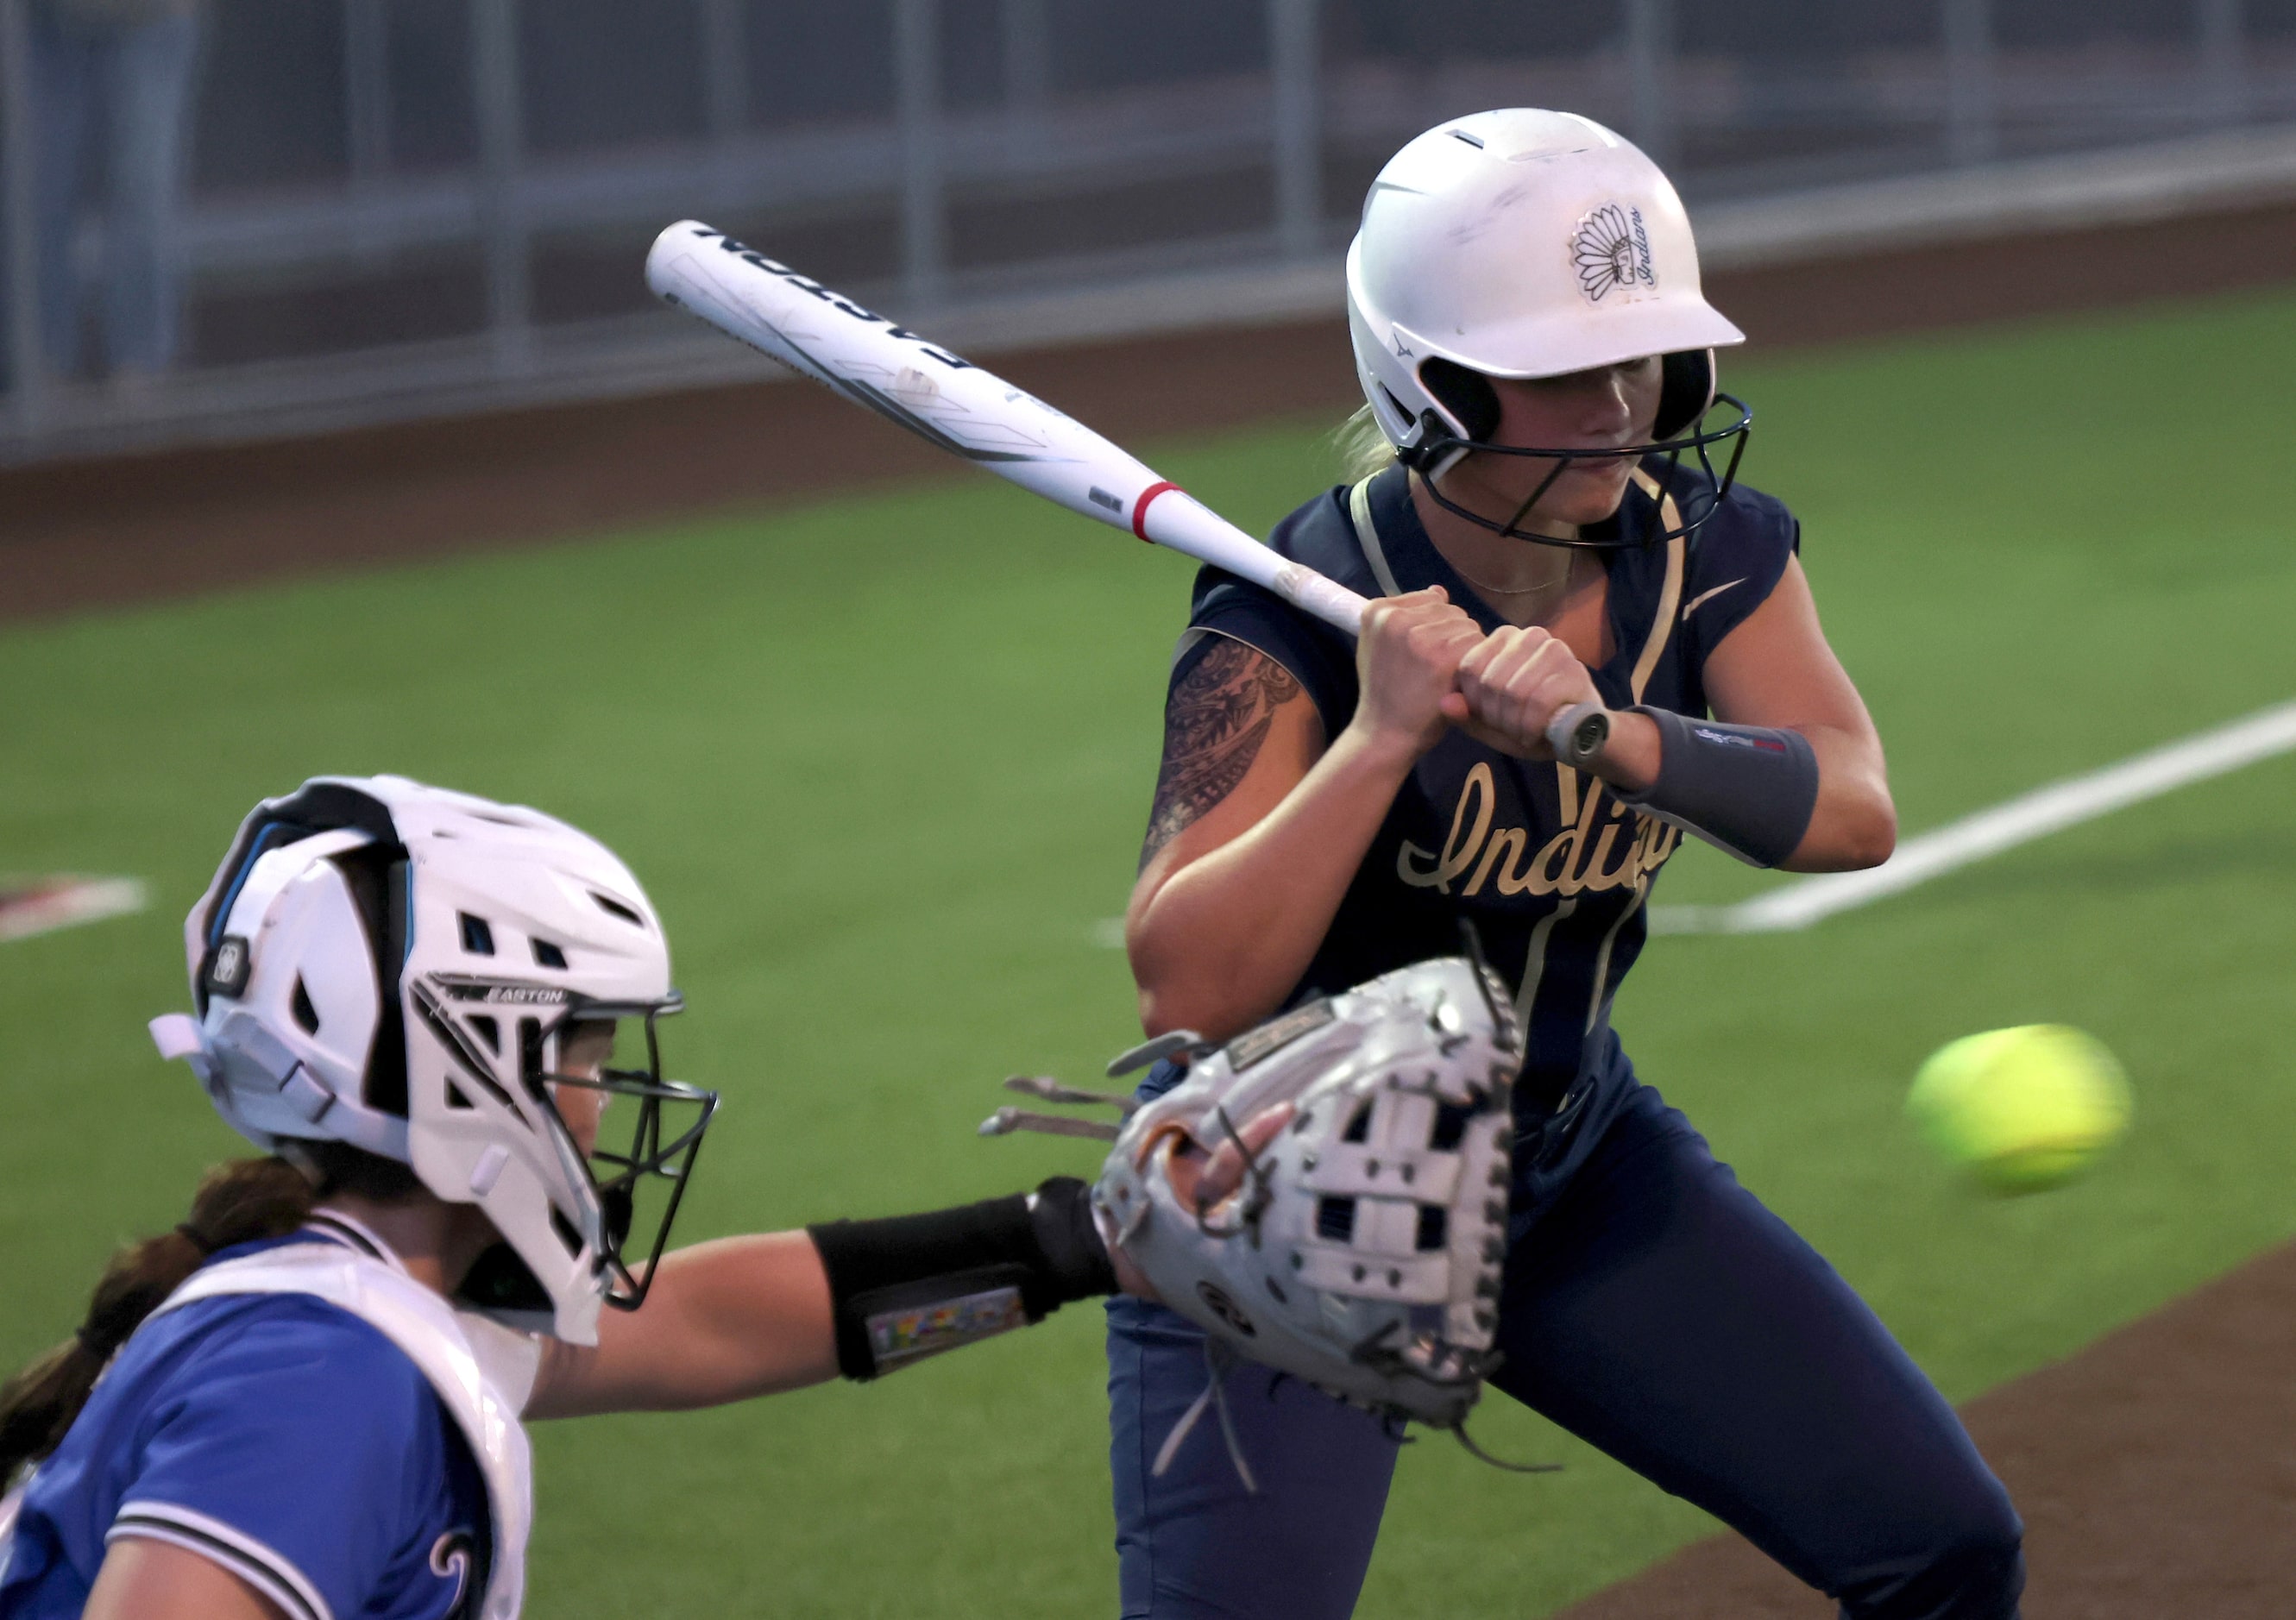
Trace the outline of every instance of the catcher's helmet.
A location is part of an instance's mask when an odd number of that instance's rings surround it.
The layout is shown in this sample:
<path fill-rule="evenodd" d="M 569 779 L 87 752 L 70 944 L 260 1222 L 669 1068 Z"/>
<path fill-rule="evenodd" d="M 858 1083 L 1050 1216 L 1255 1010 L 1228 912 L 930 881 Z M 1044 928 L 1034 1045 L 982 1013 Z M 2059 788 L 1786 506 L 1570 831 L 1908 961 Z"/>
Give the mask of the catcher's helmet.
<path fill-rule="evenodd" d="M 1703 299 L 1690 224 L 1672 184 L 1648 158 L 1614 132 L 1576 114 L 1515 108 L 1450 119 L 1406 143 L 1373 182 L 1347 262 L 1349 319 L 1359 379 L 1374 418 L 1403 462 L 1422 472 L 1446 509 L 1501 533 L 1552 540 L 1515 526 L 1571 460 L 1696 454 L 1710 474 L 1707 486 L 1665 529 L 1578 542 L 1622 545 L 1695 528 L 1726 491 L 1751 416 L 1742 403 L 1716 392 L 1715 348 L 1742 342 L 1744 334 Z M 1601 451 L 1488 446 L 1500 410 L 1488 378 L 1542 380 L 1654 356 L 1662 356 L 1663 391 L 1651 442 Z M 1505 524 L 1456 507 L 1434 490 L 1434 479 L 1472 449 L 1555 460 L 1554 473 Z M 1732 421 L 1710 432 L 1702 426 L 1718 399 L 1733 410 Z M 1708 453 L 1725 441 L 1733 445 L 1728 468 L 1714 476 Z"/>
<path fill-rule="evenodd" d="M 622 1256 L 636 1191 L 647 1175 L 670 1178 L 651 1251 L 658 1258 L 716 1095 L 661 1079 L 653 1020 L 680 1010 L 659 916 L 627 866 L 596 840 L 544 814 L 390 777 L 315 779 L 250 813 L 206 893 L 185 919 L 185 944 L 197 1018 L 169 1014 L 151 1027 L 163 1055 L 188 1059 L 225 1120 L 259 1148 L 296 1158 L 298 1142 L 331 1140 L 405 1164 L 440 1199 L 479 1205 L 504 1240 L 463 1285 L 467 1303 L 575 1343 L 594 1343 L 601 1303 L 634 1309 L 645 1292 L 651 1257 L 635 1273 Z M 552 1088 L 574 1084 L 636 1100 L 635 1137 L 627 1153 L 592 1152 L 609 1173 L 600 1179 L 561 1116 Z M 643 1019 L 648 1068 L 588 1078 L 562 1075 L 563 1042 L 576 1024 Z"/>

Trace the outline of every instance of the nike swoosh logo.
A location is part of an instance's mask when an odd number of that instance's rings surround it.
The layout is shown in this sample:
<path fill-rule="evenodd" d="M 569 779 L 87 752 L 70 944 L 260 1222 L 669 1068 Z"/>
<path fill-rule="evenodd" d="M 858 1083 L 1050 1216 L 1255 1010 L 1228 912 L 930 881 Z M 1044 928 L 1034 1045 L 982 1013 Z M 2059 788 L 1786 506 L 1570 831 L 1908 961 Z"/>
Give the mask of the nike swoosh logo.
<path fill-rule="evenodd" d="M 1685 618 L 1705 601 L 1739 585 L 1745 583 L 1745 578 L 1742 577 L 1711 588 L 1694 598 L 1682 609 L 1680 617 Z"/>

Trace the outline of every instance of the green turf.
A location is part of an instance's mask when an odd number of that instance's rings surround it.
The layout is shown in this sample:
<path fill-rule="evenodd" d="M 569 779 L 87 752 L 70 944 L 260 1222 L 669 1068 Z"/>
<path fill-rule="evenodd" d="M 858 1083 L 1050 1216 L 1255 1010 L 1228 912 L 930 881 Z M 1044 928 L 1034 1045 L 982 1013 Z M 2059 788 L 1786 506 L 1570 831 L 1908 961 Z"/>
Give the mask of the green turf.
<path fill-rule="evenodd" d="M 0 1356 L 9 1365 L 63 1333 L 110 1243 L 174 1222 L 198 1167 L 233 1147 L 184 1075 L 152 1057 L 140 1021 L 184 1002 L 176 925 L 250 802 L 316 772 L 391 769 L 550 807 L 615 843 L 646 879 L 669 920 L 693 1013 L 670 1031 L 673 1067 L 728 1093 L 687 1217 L 689 1236 L 977 1196 L 1091 1161 L 1079 1145 L 971 1137 L 1013 1068 L 1084 1076 L 1136 1034 L 1121 959 L 1089 937 L 1124 901 L 1153 768 L 1162 667 L 1184 609 L 1186 569 L 983 479 L 424 568 L 11 630 L 0 642 L 0 871 L 133 872 L 155 884 L 153 912 L 0 948 L 9 1131 L 0 1137 L 0 1248 L 12 1274 Z M 2284 1171 L 2296 1108 L 2281 1029 L 2296 921 L 2295 761 L 2284 760 L 2121 814 L 1798 936 L 1660 940 L 1623 998 L 1618 1019 L 1646 1076 L 1688 1109 L 1748 1180 L 1833 1257 L 1956 1398 L 2053 1359 L 2296 1230 Z M 1906 826 L 1915 830 L 2296 691 L 2296 569 L 2279 498 L 2296 297 L 2280 296 L 1812 355 L 1734 370 L 1760 410 L 1748 477 L 1794 502 L 1826 622 L 1882 724 Z M 542 1431 L 534 1613 L 554 1616 L 1078 1615 L 1112 1607 L 1096 1313 L 1071 1308 L 1046 1328 L 864 1389 L 832 1387 L 718 1413 L 594 1421 Z M 1407 1454 L 1363 1611 L 1373 1616 L 1530 1615 L 1608 1582 L 1709 1527 L 1700 1516 L 1495 1399 L 1480 1437 L 1504 1453 L 1567 1460 L 1560 1477 L 1496 1476 L 1439 1442 Z M 2087 1025 L 2121 1051 L 2140 1092 L 2130 1143 L 2086 1184 L 2015 1204 L 1972 1197 L 1922 1155 L 1898 1109 L 1915 1063 L 1952 1035 L 2041 1018 Z M 1248 526 L 1264 524 L 1329 476 L 1319 433 L 1301 425 L 1152 449 L 1159 463 Z M 1728 900 L 1767 882 L 1695 849 L 1677 860 L 1660 900 Z"/>

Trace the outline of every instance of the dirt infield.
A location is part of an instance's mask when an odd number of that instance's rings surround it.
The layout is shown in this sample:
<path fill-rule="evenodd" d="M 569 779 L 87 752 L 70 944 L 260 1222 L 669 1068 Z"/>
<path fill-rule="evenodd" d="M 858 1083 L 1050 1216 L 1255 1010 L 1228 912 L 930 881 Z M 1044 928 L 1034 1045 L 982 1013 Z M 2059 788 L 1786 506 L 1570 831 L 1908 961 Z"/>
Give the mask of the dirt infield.
<path fill-rule="evenodd" d="M 1965 1409 L 1976 1441 L 2008 1486 L 2029 1532 L 2027 1620 L 2165 1620 L 2171 1616 L 2244 1620 L 2296 1613 L 2296 1381 L 2289 1352 L 2296 1338 L 2296 1246 L 2271 1252 L 2061 1362 L 1994 1390 Z M 1698 1543 L 1638 1576 L 1564 1611 L 1560 1620 L 1823 1620 L 1833 1608 L 1736 1537 L 1723 1535 Z"/>
<path fill-rule="evenodd" d="M 937 453 L 792 382 L 390 428 L 335 437 L 0 472 L 0 624 L 278 577 L 343 571 L 488 546 L 537 543 L 657 518 L 788 501 L 952 470 Z M 2010 1486 L 2029 1526 L 2035 1620 L 2286 1615 L 2296 1602 L 2296 1246 L 2267 1256 L 2061 1363 L 1993 1391 L 1969 1409 L 1973 1432 Z M 2296 281 L 2296 207 L 1714 275 L 1709 291 L 1763 346 L 1807 344 Z M 999 357 L 998 370 L 1122 441 L 1234 427 L 1282 413 L 1348 410 L 1357 397 L 1341 325 L 1323 322 L 1246 332 L 1193 335 Z M 1734 1537 L 1719 1537 L 1568 1611 L 1570 1620 L 1823 1616 L 1831 1610 Z"/>
<path fill-rule="evenodd" d="M 812 496 L 883 480 L 951 474 L 940 454 L 792 381 L 386 428 L 324 438 L 0 471 L 0 622 L 181 594 L 275 576 L 340 571 L 485 546 L 538 542 L 653 518 Z M 2296 208 L 2284 207 L 2128 227 L 2057 233 L 1710 276 L 1709 291 L 1761 348 L 1815 343 L 2296 280 Z M 1283 413 L 1351 409 L 1357 397 L 1342 325 L 1329 321 L 1248 331 L 1188 335 L 997 357 L 998 370 L 1121 442 L 1175 432 L 1214 431 Z M 2226 250 L 2194 253 L 2195 239 Z"/>

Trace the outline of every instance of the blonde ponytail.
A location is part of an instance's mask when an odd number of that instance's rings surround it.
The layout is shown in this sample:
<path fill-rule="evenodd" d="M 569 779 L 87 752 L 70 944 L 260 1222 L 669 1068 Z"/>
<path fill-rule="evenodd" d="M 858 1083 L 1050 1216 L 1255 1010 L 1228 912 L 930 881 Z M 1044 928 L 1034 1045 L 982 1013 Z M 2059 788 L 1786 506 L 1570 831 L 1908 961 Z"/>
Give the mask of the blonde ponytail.
<path fill-rule="evenodd" d="M 1395 451 L 1374 417 L 1368 402 L 1356 410 L 1330 437 L 1341 464 L 1342 479 L 1352 484 L 1384 470 L 1395 462 Z"/>

